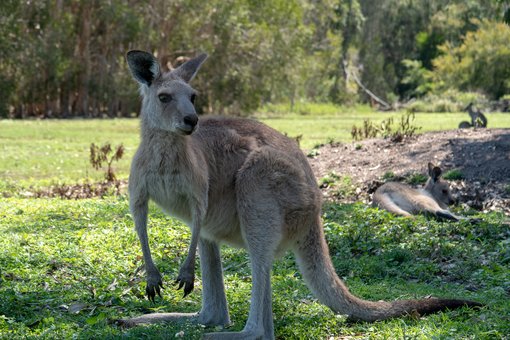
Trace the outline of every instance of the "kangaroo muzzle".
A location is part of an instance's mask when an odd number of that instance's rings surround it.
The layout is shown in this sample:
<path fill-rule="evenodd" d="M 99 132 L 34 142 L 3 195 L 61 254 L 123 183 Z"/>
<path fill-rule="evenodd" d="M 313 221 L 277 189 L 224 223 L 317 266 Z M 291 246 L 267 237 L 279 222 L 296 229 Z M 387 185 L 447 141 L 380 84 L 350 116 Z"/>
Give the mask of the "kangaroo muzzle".
<path fill-rule="evenodd" d="M 198 115 L 194 114 L 190 115 L 188 115 L 183 118 L 183 125 L 181 128 L 182 131 L 187 134 L 190 134 L 195 130 L 198 123 Z"/>

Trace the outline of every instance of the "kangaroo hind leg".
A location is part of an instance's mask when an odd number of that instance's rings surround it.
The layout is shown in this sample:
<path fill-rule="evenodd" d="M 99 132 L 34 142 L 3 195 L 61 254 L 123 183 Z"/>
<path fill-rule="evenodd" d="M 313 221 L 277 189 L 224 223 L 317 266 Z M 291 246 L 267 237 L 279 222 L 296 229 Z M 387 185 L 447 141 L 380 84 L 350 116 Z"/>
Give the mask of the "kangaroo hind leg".
<path fill-rule="evenodd" d="M 217 243 L 200 238 L 198 247 L 200 258 L 203 291 L 202 298 L 202 308 L 198 315 L 198 322 L 205 325 L 210 326 L 222 325 L 226 326 L 230 324 L 230 320 L 224 286 L 222 268 L 219 247 Z"/>
<path fill-rule="evenodd" d="M 227 332 L 206 334 L 205 339 L 274 339 L 274 329 L 272 313 L 271 286 L 270 278 L 272 265 L 276 251 L 282 239 L 283 215 L 279 200 L 279 196 L 272 180 L 270 163 L 265 161 L 272 160 L 261 155 L 260 159 L 252 162 L 239 173 L 236 183 L 237 191 L 237 206 L 242 234 L 250 259 L 252 274 L 252 284 L 251 301 L 248 319 L 244 328 L 241 332 Z"/>
<path fill-rule="evenodd" d="M 248 319 L 243 330 L 239 332 L 230 332 L 210 333 L 205 335 L 203 339 L 274 339 L 274 329 L 272 313 L 271 288 L 271 283 L 270 278 L 273 259 L 279 240 L 278 235 L 272 234 L 269 230 L 278 228 L 281 222 L 277 215 L 273 211 L 265 209 L 258 209 L 260 206 L 247 205 L 246 208 L 250 212 L 240 211 L 241 217 L 241 226 L 244 238 L 250 258 L 252 274 L 252 280 L 251 301 Z M 250 217 L 246 218 L 249 213 Z"/>
<path fill-rule="evenodd" d="M 377 205 L 380 209 L 384 209 L 394 214 L 409 217 L 413 215 L 409 212 L 403 209 L 398 205 L 389 197 L 386 195 L 384 195 L 377 204 Z"/>

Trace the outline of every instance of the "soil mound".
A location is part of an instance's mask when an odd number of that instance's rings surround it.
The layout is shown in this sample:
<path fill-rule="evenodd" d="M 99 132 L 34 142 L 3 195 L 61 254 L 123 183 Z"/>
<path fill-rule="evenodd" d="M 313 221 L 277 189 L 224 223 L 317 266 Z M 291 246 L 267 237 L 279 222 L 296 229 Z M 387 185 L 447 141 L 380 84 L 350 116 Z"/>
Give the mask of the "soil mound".
<path fill-rule="evenodd" d="M 371 193 L 388 178 L 392 180 L 402 180 L 416 173 L 426 174 L 428 162 L 440 165 L 444 173 L 455 168 L 462 174 L 462 179 L 449 181 L 460 203 L 475 209 L 484 211 L 495 210 L 510 214 L 510 129 L 464 129 L 456 130 L 424 133 L 397 143 L 393 142 L 388 139 L 373 139 L 347 144 L 334 143 L 325 145 L 313 152 L 314 156 L 308 159 L 318 179 L 329 175 L 333 172 L 340 176 L 349 176 L 355 189 L 350 194 L 344 195 L 340 194 L 328 185 L 322 186 L 326 199 L 348 202 L 359 200 L 367 203 L 371 202 Z"/>

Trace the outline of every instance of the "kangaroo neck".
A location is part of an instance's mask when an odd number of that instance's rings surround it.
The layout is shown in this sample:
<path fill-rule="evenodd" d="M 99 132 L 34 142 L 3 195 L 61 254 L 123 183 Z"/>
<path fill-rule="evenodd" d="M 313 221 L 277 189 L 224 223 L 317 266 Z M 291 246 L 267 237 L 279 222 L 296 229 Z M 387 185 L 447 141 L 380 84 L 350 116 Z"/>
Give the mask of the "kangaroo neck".
<path fill-rule="evenodd" d="M 145 119 L 141 119 L 141 139 L 142 143 L 149 143 L 151 144 L 155 142 L 159 144 L 167 144 L 172 145 L 172 149 L 186 149 L 189 147 L 191 136 L 182 135 L 175 132 L 168 131 L 154 126 L 149 122 Z"/>
<path fill-rule="evenodd" d="M 143 150 L 149 154 L 152 161 L 158 163 L 160 167 L 164 166 L 168 169 L 172 169 L 182 171 L 188 170 L 192 168 L 204 168 L 204 158 L 202 152 L 194 146 L 197 144 L 193 142 L 193 135 L 184 135 L 149 126 L 142 121 L 141 132 L 141 145 L 143 145 Z"/>

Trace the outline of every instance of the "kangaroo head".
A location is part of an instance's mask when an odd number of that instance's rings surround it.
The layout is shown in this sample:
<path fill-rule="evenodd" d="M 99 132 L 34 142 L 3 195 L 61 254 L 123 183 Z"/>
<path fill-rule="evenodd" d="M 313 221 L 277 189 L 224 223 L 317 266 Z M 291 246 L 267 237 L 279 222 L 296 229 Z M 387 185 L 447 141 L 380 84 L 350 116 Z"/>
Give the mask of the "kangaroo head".
<path fill-rule="evenodd" d="M 449 184 L 444 181 L 440 178 L 442 171 L 440 167 L 436 166 L 435 167 L 432 163 L 428 163 L 428 170 L 429 178 L 426 183 L 424 189 L 425 190 L 430 193 L 432 197 L 436 200 L 443 209 L 446 209 L 447 207 L 455 202 L 451 193 L 450 189 Z"/>
<path fill-rule="evenodd" d="M 168 72 L 162 72 L 158 61 L 152 54 L 142 51 L 133 50 L 128 52 L 126 57 L 129 68 L 134 78 L 140 85 L 140 91 L 143 97 L 142 110 L 142 119 L 146 119 L 151 127 L 182 135 L 189 135 L 198 127 L 198 116 L 195 110 L 194 103 L 196 92 L 189 84 L 207 57 L 207 54 L 202 54 L 186 62 L 177 68 Z"/>
<path fill-rule="evenodd" d="M 473 107 L 473 103 L 471 101 L 464 109 L 464 111 L 468 111 Z"/>

